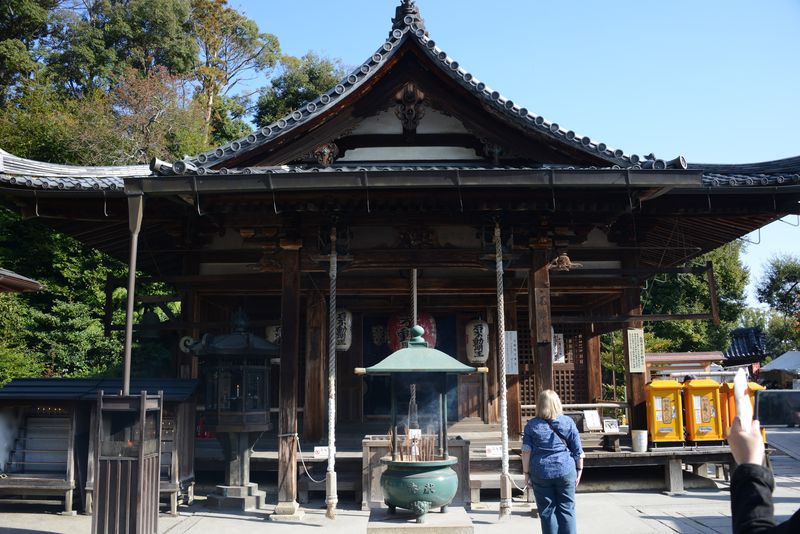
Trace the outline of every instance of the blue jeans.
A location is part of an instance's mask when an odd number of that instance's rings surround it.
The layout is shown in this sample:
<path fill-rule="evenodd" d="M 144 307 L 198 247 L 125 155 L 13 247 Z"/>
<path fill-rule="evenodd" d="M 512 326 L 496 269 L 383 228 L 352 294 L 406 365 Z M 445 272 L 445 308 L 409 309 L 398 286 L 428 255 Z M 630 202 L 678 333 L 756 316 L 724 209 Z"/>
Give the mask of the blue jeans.
<path fill-rule="evenodd" d="M 544 479 L 532 478 L 533 490 L 540 519 L 543 534 L 576 534 L 575 493 L 576 474 L 574 471 L 564 476 L 552 479 Z"/>

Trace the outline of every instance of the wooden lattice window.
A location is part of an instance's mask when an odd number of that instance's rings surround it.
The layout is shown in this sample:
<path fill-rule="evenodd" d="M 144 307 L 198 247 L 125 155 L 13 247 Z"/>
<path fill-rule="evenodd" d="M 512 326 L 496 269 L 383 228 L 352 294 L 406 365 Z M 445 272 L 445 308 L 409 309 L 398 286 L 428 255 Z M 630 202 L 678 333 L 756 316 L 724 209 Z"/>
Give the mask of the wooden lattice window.
<path fill-rule="evenodd" d="M 565 363 L 553 363 L 553 386 L 564 404 L 588 403 L 588 380 L 586 350 L 583 332 L 580 327 L 554 325 L 555 333 L 564 333 Z M 517 328 L 520 371 L 519 377 L 521 400 L 522 406 L 536 404 L 536 394 L 534 378 L 534 365 L 530 331 L 527 314 L 520 314 Z M 530 409 L 522 409 L 523 418 L 534 416 L 534 411 Z"/>

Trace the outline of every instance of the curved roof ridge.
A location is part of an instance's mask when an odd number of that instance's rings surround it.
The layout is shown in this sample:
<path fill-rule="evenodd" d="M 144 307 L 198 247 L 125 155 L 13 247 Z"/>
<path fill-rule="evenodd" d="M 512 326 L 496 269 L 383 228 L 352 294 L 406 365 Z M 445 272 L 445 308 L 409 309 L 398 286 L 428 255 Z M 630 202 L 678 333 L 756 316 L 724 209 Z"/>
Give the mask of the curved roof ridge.
<path fill-rule="evenodd" d="M 760 162 L 737 164 L 716 164 L 698 163 L 689 165 L 689 169 L 700 170 L 708 172 L 727 173 L 761 173 L 765 174 L 778 173 L 800 173 L 800 156 L 785 158 Z"/>
<path fill-rule="evenodd" d="M 203 174 L 210 168 L 233 158 L 246 150 L 261 146 L 285 134 L 330 108 L 339 99 L 371 78 L 395 53 L 405 40 L 413 39 L 423 51 L 458 83 L 477 97 L 481 98 L 504 118 L 520 127 L 572 145 L 577 149 L 621 168 L 686 169 L 686 161 L 681 155 L 668 163 L 651 154 L 643 158 L 635 154 L 626 154 L 623 150 L 610 148 L 607 144 L 562 128 L 556 123 L 529 112 L 479 80 L 437 46 L 434 40 L 429 37 L 422 18 L 417 10 L 413 13 L 406 14 L 402 20 L 393 19 L 393 27 L 387 40 L 369 59 L 357 67 L 338 84 L 304 106 L 261 128 L 253 130 L 250 134 L 183 161 L 189 164 L 189 168 Z M 416 9 L 414 2 L 402 1 L 401 8 L 408 6 Z"/>
<path fill-rule="evenodd" d="M 20 175 L 30 177 L 64 177 L 87 178 L 117 178 L 150 176 L 152 174 L 148 165 L 110 166 L 83 166 L 48 163 L 19 157 L 0 149 L 0 173 L 10 175 Z"/>

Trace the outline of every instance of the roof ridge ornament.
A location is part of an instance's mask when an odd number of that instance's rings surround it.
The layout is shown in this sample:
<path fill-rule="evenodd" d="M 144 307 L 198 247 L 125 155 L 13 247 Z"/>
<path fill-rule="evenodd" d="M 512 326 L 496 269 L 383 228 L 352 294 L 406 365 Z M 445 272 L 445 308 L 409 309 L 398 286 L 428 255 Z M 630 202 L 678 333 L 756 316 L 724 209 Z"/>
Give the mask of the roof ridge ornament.
<path fill-rule="evenodd" d="M 416 4 L 415 0 L 401 0 L 400 5 L 396 8 L 396 12 L 392 21 L 393 25 L 390 34 L 390 39 L 392 36 L 392 32 L 397 29 L 402 30 L 407 27 L 415 26 L 418 29 L 422 29 L 427 36 L 424 19 L 421 17 L 419 8 Z"/>

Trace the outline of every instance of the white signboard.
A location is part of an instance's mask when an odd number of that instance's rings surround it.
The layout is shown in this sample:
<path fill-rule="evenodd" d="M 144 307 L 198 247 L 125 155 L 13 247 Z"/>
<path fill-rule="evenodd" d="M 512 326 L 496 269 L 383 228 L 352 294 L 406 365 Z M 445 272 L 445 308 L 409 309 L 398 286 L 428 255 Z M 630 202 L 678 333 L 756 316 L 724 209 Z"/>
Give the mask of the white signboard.
<path fill-rule="evenodd" d="M 420 429 L 409 429 L 409 437 L 412 441 L 413 440 L 415 439 L 420 440 L 422 436 L 422 430 Z"/>
<path fill-rule="evenodd" d="M 619 424 L 617 419 L 607 418 L 603 420 L 603 429 L 604 433 L 619 433 Z"/>
<path fill-rule="evenodd" d="M 645 357 L 644 330 L 636 328 L 627 328 L 629 358 L 630 366 L 629 373 L 642 373 L 646 372 Z"/>
<path fill-rule="evenodd" d="M 314 446 L 314 459 L 327 459 L 329 454 L 329 448 L 326 446 Z"/>
<path fill-rule="evenodd" d="M 565 363 L 565 353 L 564 338 L 564 334 L 558 333 L 559 334 L 553 333 L 552 336 L 552 347 L 553 363 Z"/>
<path fill-rule="evenodd" d="M 586 428 L 591 431 L 599 431 L 603 429 L 603 426 L 600 417 L 599 413 L 595 410 L 584 410 L 583 412 Z"/>
<path fill-rule="evenodd" d="M 517 331 L 505 331 L 505 345 L 506 367 L 506 375 L 519 375 L 519 364 Z"/>
<path fill-rule="evenodd" d="M 487 445 L 485 448 L 487 458 L 502 458 L 502 445 Z"/>

